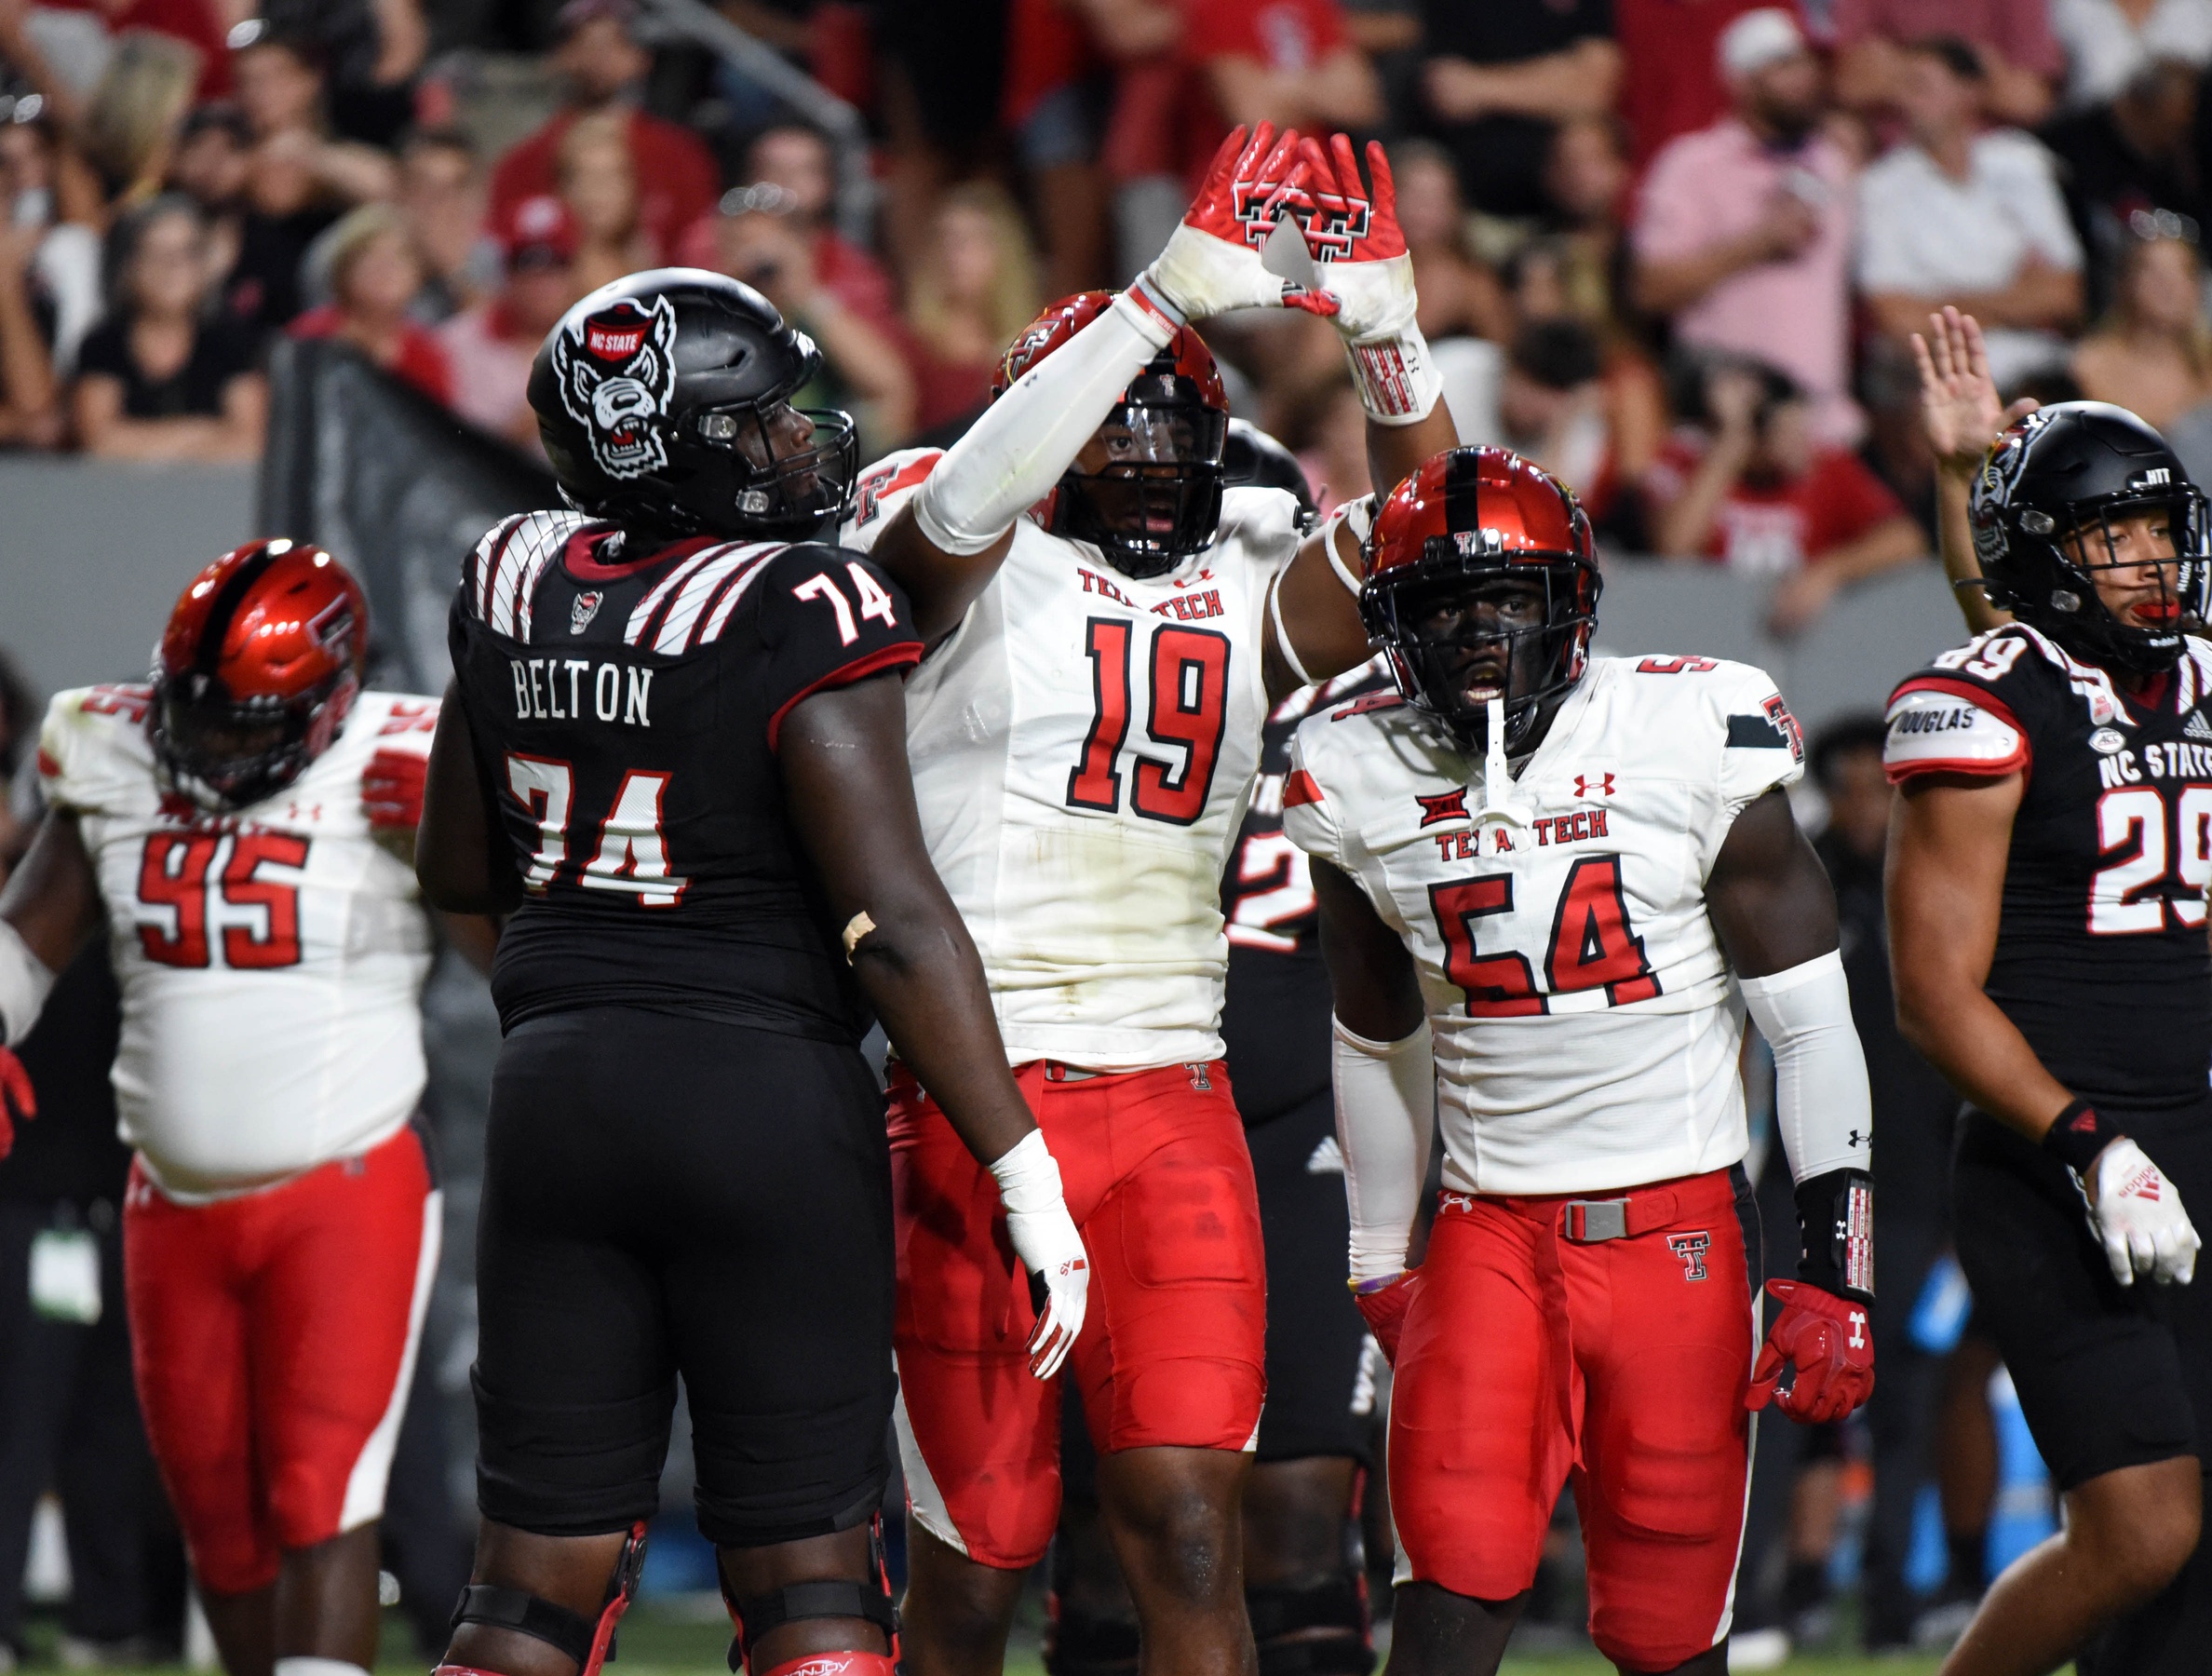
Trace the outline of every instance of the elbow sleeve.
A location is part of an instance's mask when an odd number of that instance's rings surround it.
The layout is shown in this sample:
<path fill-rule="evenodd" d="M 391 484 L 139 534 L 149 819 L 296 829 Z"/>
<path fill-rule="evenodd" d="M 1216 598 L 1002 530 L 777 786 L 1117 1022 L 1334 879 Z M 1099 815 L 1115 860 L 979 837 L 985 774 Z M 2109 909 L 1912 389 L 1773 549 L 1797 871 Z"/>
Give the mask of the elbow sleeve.
<path fill-rule="evenodd" d="M 1410 1035 L 1390 1043 L 1370 1042 L 1332 1019 L 1332 1075 L 1338 1140 L 1342 1153 L 1350 1224 L 1350 1277 L 1355 1281 L 1386 1277 L 1404 1269 L 1428 1165 L 1435 1110 L 1435 1073 L 1431 1030 L 1425 1019 Z"/>
<path fill-rule="evenodd" d="M 1748 1011 L 1773 1049 L 1776 1069 L 1776 1108 L 1779 1132 L 1796 1183 L 1844 1168 L 1868 1173 L 1871 1169 L 1870 1090 L 1863 1053 L 1853 1021 L 1849 993 L 1839 953 L 1832 952 L 1782 972 L 1739 982 Z"/>

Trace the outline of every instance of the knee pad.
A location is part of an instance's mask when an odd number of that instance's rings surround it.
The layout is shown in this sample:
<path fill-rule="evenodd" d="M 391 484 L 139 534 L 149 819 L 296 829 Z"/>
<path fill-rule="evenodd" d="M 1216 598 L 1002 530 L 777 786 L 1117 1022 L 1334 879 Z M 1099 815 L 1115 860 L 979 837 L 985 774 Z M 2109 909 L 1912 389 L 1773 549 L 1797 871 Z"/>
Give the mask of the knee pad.
<path fill-rule="evenodd" d="M 812 1618 L 861 1618 L 883 1630 L 889 1648 L 887 1656 L 844 1651 L 808 1655 L 753 1676 L 890 1676 L 898 1656 L 898 1618 L 890 1590 L 879 1514 L 870 1525 L 871 1575 L 866 1583 L 848 1579 L 824 1579 L 789 1584 L 760 1595 L 739 1599 L 730 1594 L 725 1579 L 722 1590 L 735 1632 L 727 1661 L 733 1675 L 747 1669 L 754 1644 L 785 1623 Z M 819 1670 L 811 1668 L 816 1661 L 845 1661 Z"/>
<path fill-rule="evenodd" d="M 1369 1676 L 1375 1663 L 1364 1575 L 1348 1573 L 1320 1583 L 1293 1587 L 1247 1588 L 1246 1600 L 1257 1649 L 1260 1676 Z"/>
<path fill-rule="evenodd" d="M 1140 1644 L 1139 1627 L 1133 1618 L 1095 1615 L 1065 1604 L 1057 1592 L 1049 1602 L 1048 1616 L 1041 1660 L 1049 1676 L 1132 1676 L 1138 1667 Z"/>
<path fill-rule="evenodd" d="M 471 1623 L 510 1630 L 545 1642 L 572 1658 L 579 1666 L 579 1676 L 596 1676 L 603 1663 L 614 1656 L 616 1625 L 636 1593 L 645 1551 L 647 1528 L 641 1521 L 631 1527 L 615 1564 L 602 1608 L 596 1621 L 521 1589 L 494 1585 L 472 1584 L 465 1586 L 451 1620 L 453 1628 Z M 459 1673 L 466 1667 L 439 1667 Z M 483 1676 L 469 1669 L 465 1676 Z"/>

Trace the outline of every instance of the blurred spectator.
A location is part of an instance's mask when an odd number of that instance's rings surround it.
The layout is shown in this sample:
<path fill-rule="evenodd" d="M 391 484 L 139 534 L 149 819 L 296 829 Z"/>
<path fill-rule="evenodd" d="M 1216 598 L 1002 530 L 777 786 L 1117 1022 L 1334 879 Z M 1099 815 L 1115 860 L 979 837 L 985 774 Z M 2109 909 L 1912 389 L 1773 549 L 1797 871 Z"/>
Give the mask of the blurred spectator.
<path fill-rule="evenodd" d="M 411 135 L 400 155 L 399 208 L 425 267 L 425 277 L 411 312 L 426 324 L 437 324 L 468 306 L 497 282 L 496 249 L 484 234 L 485 195 L 473 145 L 465 133 L 456 128 L 430 128 Z"/>
<path fill-rule="evenodd" d="M 897 307 L 891 277 L 872 253 L 841 236 L 835 223 L 837 180 L 835 157 L 828 140 L 816 128 L 789 122 L 770 128 L 756 137 L 746 152 L 749 183 L 766 182 L 789 193 L 789 221 L 809 237 L 816 278 L 848 308 L 870 323 L 888 330 L 896 326 Z"/>
<path fill-rule="evenodd" d="M 1769 628 L 1786 637 L 1802 630 L 1821 614 L 1841 588 L 1918 558 L 1925 550 L 1922 534 L 1895 496 L 1852 453 L 1816 441 L 1810 405 L 1787 375 L 1775 369 L 1720 363 L 1706 368 L 1678 405 L 1694 416 L 1667 444 L 1642 481 L 1655 551 L 1672 558 L 1704 557 L 1749 576 L 1779 579 L 1769 611 Z"/>
<path fill-rule="evenodd" d="M 445 352 L 437 337 L 410 315 L 425 279 L 425 267 L 401 212 L 389 205 L 366 205 L 351 212 L 333 228 L 326 248 L 331 302 L 300 315 L 287 330 L 301 339 L 340 338 L 378 366 L 443 404 L 452 400 L 452 378 Z"/>
<path fill-rule="evenodd" d="M 606 111 L 581 118 L 564 132 L 559 151 L 559 188 L 577 228 L 576 284 L 586 292 L 630 273 L 661 264 L 661 253 L 641 226 L 641 197 L 622 114 Z"/>
<path fill-rule="evenodd" d="M 1384 119 L 1380 89 L 1371 63 L 1352 42 L 1336 0 L 1184 0 L 1180 58 L 1194 68 L 1222 118 L 1193 160 L 1201 166 L 1227 128 L 1263 120 L 1312 133 L 1370 128 Z M 1509 0 L 1484 0 L 1484 10 Z"/>
<path fill-rule="evenodd" d="M 430 39 L 422 0 L 258 0 L 258 15 L 269 28 L 312 40 L 328 70 L 328 105 L 331 129 L 341 137 L 384 148 L 391 148 L 414 118 L 414 81 L 427 53 Z"/>
<path fill-rule="evenodd" d="M 239 102 L 256 139 L 251 191 L 257 208 L 268 214 L 284 214 L 308 204 L 338 208 L 393 196 L 398 182 L 393 158 L 371 145 L 329 138 L 325 102 L 326 70 L 318 45 L 311 36 L 250 23 L 236 32 L 239 44 L 233 56 Z"/>
<path fill-rule="evenodd" d="M 1109 283 L 1112 264 L 1108 189 L 1099 152 L 1111 90 L 1106 60 L 1080 8 L 1051 0 L 1008 0 L 1005 78 L 999 119 L 1021 169 L 1029 203 L 1038 223 L 1050 295 L 1065 295 Z"/>
<path fill-rule="evenodd" d="M 1523 330 L 1545 322 L 1576 321 L 1592 334 L 1601 355 L 1601 388 L 1612 475 L 1619 484 L 1639 481 L 1666 441 L 1669 423 L 1663 382 L 1649 354 L 1620 318 L 1605 268 L 1598 264 L 1590 246 L 1571 236 L 1547 235 L 1522 246 L 1508 269 L 1509 295 Z M 1643 545 L 1636 520 L 1639 507 L 1634 497 L 1614 497 L 1610 512 L 1611 535 L 1630 546 Z"/>
<path fill-rule="evenodd" d="M 34 305 L 33 266 L 43 234 L 37 227 L 0 226 L 0 447 L 51 447 L 61 439 L 62 428 L 59 408 L 59 390 L 47 341 Z"/>
<path fill-rule="evenodd" d="M 101 314 L 99 236 L 94 229 L 100 211 L 96 187 L 67 151 L 54 124 L 30 101 L 21 101 L 0 129 L 0 222 L 30 246 L 23 277 L 57 374 L 65 378 L 73 372 L 78 345 Z"/>
<path fill-rule="evenodd" d="M 1356 390 L 1340 360 L 1337 377 L 1309 392 L 1303 409 L 1291 431 L 1299 463 L 1315 493 L 1317 510 L 1323 518 L 1344 502 L 1360 498 L 1372 491 L 1366 448 L 1366 414 Z"/>
<path fill-rule="evenodd" d="M 1922 421 L 1920 377 L 1908 344 L 1886 338 L 1869 342 L 1862 358 L 1859 385 L 1860 398 L 1868 416 L 1868 435 L 1859 451 L 1862 461 L 1893 492 L 1922 530 L 1925 551 L 1936 550 L 1936 459 Z"/>
<path fill-rule="evenodd" d="M 1465 210 L 1461 198 L 1457 171 L 1450 154 L 1433 142 L 1415 140 L 1396 142 L 1389 149 L 1399 222 L 1411 255 L 1419 294 L 1419 324 L 1424 336 L 1433 342 L 1460 334 L 1500 340 L 1509 335 L 1509 313 L 1497 276 L 1468 254 L 1465 239 Z"/>
<path fill-rule="evenodd" d="M 1743 14 L 1722 34 L 1719 51 L 1734 101 L 1734 114 L 1707 129 L 1673 141 L 1654 161 L 1645 182 L 1634 233 L 1634 296 L 1641 310 L 1670 318 L 1678 344 L 1747 355 L 1787 372 L 1813 397 L 1817 435 L 1825 441 L 1855 440 L 1859 421 L 1846 390 L 1850 307 L 1847 276 L 1852 212 L 1851 163 L 1840 147 L 1818 130 L 1826 106 L 1822 70 L 1789 12 L 1770 7 Z"/>
<path fill-rule="evenodd" d="M 504 258 L 504 281 L 498 292 L 435 329 L 452 371 L 454 411 L 468 421 L 533 452 L 542 452 L 535 419 L 526 398 L 532 362 L 546 336 L 583 292 L 573 278 L 578 235 L 563 200 L 549 194 L 521 201 L 495 229 Z"/>
<path fill-rule="evenodd" d="M 2205 318 L 2202 265 L 2194 243 L 2167 236 L 2134 239 L 2120 268 L 2112 309 L 2083 341 L 2074 354 L 2073 372 L 2085 397 L 2130 408 L 2154 427 L 2165 428 L 2212 396 L 2212 331 Z"/>
<path fill-rule="evenodd" d="M 1607 420 L 1601 352 L 1596 335 L 1578 320 L 1557 318 L 1526 326 L 1515 339 L 1500 387 L 1499 417 L 1507 444 L 1544 467 L 1574 490 L 1594 523 L 1603 523 L 1611 511 L 1617 483 Z"/>
<path fill-rule="evenodd" d="M 712 210 L 720 191 L 719 171 L 705 143 L 689 128 L 636 109 L 635 94 L 653 65 L 651 56 L 634 36 L 635 8 L 630 0 L 569 0 L 557 16 L 552 66 L 563 84 L 565 105 L 554 117 L 500 159 L 492 177 L 490 215 L 494 223 L 509 222 L 523 200 L 559 191 L 562 142 L 572 127 L 586 117 L 609 115 L 625 128 L 638 198 L 637 223 L 653 263 L 668 260 L 683 230 Z"/>
<path fill-rule="evenodd" d="M 237 272 L 249 216 L 248 189 L 251 175 L 252 130 L 236 103 L 221 101 L 196 107 L 186 118 L 169 173 L 168 189 L 189 196 L 200 210 L 208 232 L 207 246 L 210 290 L 223 315 L 248 323 L 257 320 L 266 285 L 253 274 Z"/>
<path fill-rule="evenodd" d="M 2212 0 L 2050 0 L 2050 23 L 2070 65 L 2063 101 L 2070 111 L 2081 111 L 2111 101 L 2158 61 L 2177 61 L 2200 72 L 2212 62 Z"/>
<path fill-rule="evenodd" d="M 1490 215 L 1532 218 L 1548 208 L 1543 181 L 1556 122 L 1610 112 L 1621 82 L 1621 53 L 1612 41 L 1609 0 L 1488 0 L 1474 6 L 1460 0 L 1424 0 L 1422 87 L 1426 128 L 1448 145 L 1458 163 L 1462 185 L 1471 204 Z"/>
<path fill-rule="evenodd" d="M 926 432 L 978 411 L 986 402 L 1000 356 L 1042 304 L 1032 256 L 1019 215 L 1001 189 L 984 182 L 954 186 L 942 199 L 924 261 L 910 278 L 907 322 L 913 340 L 918 424 Z"/>
<path fill-rule="evenodd" d="M 111 239 L 111 307 L 108 318 L 87 337 L 81 348 L 72 410 L 80 442 L 90 454 L 115 458 L 238 462 L 258 458 L 263 438 L 268 397 L 251 337 L 231 321 L 202 318 L 209 285 L 205 223 L 194 202 L 179 194 L 158 197 L 120 223 Z"/>
<path fill-rule="evenodd" d="M 2061 179 L 2078 235 L 2087 258 L 2090 312 L 2100 313 L 2111 303 L 2114 277 L 2142 215 L 2186 216 L 2192 233 L 2207 223 L 2208 203 L 2194 141 L 2198 89 L 2198 74 L 2185 63 L 2170 60 L 2151 62 L 2111 102 L 2053 123 L 2042 136 L 2062 163 Z"/>
<path fill-rule="evenodd" d="M 74 127 L 85 117 L 88 98 L 111 63 L 120 39 L 128 33 L 155 36 L 188 48 L 191 78 L 188 99 L 205 101 L 227 96 L 232 79 L 224 36 L 229 22 L 217 0 L 36 0 L 34 5 L 14 0 L 0 7 L 0 57 L 36 89 L 62 122 Z"/>
<path fill-rule="evenodd" d="M 1909 136 L 1865 171 L 1858 183 L 1857 281 L 1878 329 L 1901 343 L 1925 329 L 1929 313 L 1950 303 L 1982 321 L 1993 380 L 2004 386 L 2033 367 L 2064 358 L 2058 333 L 2076 326 L 2083 309 L 2082 256 L 2044 148 L 2018 129 L 1976 130 L 1985 74 L 1973 47 L 1954 37 L 1935 37 L 1890 51 L 1893 95 L 1908 124 Z"/>
<path fill-rule="evenodd" d="M 872 458 L 899 445 L 914 427 L 915 385 L 896 337 L 850 309 L 822 279 L 815 265 L 816 249 L 786 192 L 764 183 L 725 195 L 727 213 L 716 219 L 717 249 L 710 265 L 754 287 L 772 302 L 789 323 L 812 336 L 825 358 L 823 387 L 803 392 L 801 406 L 858 407 L 865 457 Z"/>
<path fill-rule="evenodd" d="M 1744 13 L 1772 6 L 1774 0 L 1612 0 L 1613 34 L 1623 59 L 1618 112 L 1627 131 L 1629 161 L 1640 172 L 1671 140 L 1709 128 L 1730 112 L 1732 100 L 1720 70 L 1719 43 L 1721 34 Z"/>
<path fill-rule="evenodd" d="M 1993 123 L 2026 128 L 2036 126 L 2051 113 L 2057 83 L 2066 71 L 2066 57 L 2052 31 L 2045 0 L 1836 0 L 1832 28 L 1836 48 L 1836 91 L 1840 103 L 1855 110 L 1878 113 L 1913 97 L 1904 80 L 1913 73 L 1906 59 L 1915 44 L 1941 36 L 1963 41 L 1978 62 L 1982 107 Z"/>
<path fill-rule="evenodd" d="M 121 38 L 96 87 L 75 132 L 85 157 L 100 175 L 106 196 L 128 204 L 153 194 L 166 173 L 180 128 L 191 104 L 198 61 L 192 48 L 168 36 L 138 31 Z"/>

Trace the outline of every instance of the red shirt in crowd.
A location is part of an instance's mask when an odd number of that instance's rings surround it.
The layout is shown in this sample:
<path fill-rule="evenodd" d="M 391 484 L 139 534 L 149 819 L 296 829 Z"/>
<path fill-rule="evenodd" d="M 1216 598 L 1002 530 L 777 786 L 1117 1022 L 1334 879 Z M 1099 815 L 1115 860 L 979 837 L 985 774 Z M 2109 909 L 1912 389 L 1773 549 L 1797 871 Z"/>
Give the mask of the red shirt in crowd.
<path fill-rule="evenodd" d="M 721 194 L 720 170 L 704 142 L 692 130 L 637 110 L 628 113 L 628 140 L 640 200 L 639 224 L 654 247 L 655 261 L 669 260 L 683 231 L 715 208 Z M 559 152 L 562 140 L 579 114 L 564 110 L 506 154 L 494 169 L 491 185 L 490 219 L 495 225 L 528 197 L 559 193 Z"/>
<path fill-rule="evenodd" d="M 2007 62 L 2055 81 L 2065 74 L 2065 54 L 2050 26 L 2045 7 L 2016 0 L 1837 0 L 1831 23 L 1836 46 L 1848 47 L 1872 35 L 1908 43 L 1936 35 L 1952 36 L 1996 52 Z"/>
<path fill-rule="evenodd" d="M 1731 101 L 1718 65 L 1718 45 L 1720 34 L 1745 12 L 1775 4 L 1775 0 L 1613 0 L 1614 34 L 1624 60 L 1619 112 L 1629 134 L 1631 165 L 1639 172 L 1671 139 L 1709 127 L 1729 111 Z"/>
<path fill-rule="evenodd" d="M 1856 455 L 1843 449 L 1820 450 L 1807 473 L 1790 481 L 1763 486 L 1739 481 L 1722 500 L 1703 557 L 1746 573 L 1777 575 L 1801 569 L 1888 520 L 1908 515 L 1897 497 Z M 1704 453 L 1705 440 L 1693 433 L 1679 433 L 1665 445 L 1644 479 L 1645 491 L 1662 507 L 1682 493 Z"/>
<path fill-rule="evenodd" d="M 1099 66 L 1096 46 L 1081 20 L 1056 0 L 1010 0 L 1007 9 L 1005 53 L 1000 120 L 1005 129 L 1019 128 L 1048 95 L 1088 75 Z"/>
<path fill-rule="evenodd" d="M 55 9 L 91 12 L 101 17 L 111 37 L 133 28 L 169 36 L 190 44 L 200 55 L 199 78 L 196 91 L 196 102 L 228 97 L 232 90 L 231 64 L 224 26 L 212 0 L 126 0 L 119 6 L 101 0 L 40 0 L 40 4 Z"/>
<path fill-rule="evenodd" d="M 427 329 L 410 320 L 403 328 L 398 351 L 394 360 L 384 369 L 440 403 L 451 406 L 453 399 L 452 372 L 442 343 Z M 303 339 L 332 338 L 342 334 L 344 318 L 336 304 L 325 304 L 302 313 L 286 328 L 289 336 Z"/>

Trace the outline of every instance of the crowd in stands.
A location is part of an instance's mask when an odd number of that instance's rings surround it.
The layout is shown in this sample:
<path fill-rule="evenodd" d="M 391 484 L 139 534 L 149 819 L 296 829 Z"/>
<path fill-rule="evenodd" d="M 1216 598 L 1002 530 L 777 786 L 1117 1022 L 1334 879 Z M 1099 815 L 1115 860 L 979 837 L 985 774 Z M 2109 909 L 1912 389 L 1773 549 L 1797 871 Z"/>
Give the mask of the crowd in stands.
<path fill-rule="evenodd" d="M 855 409 L 870 452 L 953 436 L 985 401 L 999 350 L 1049 296 L 1125 280 L 1158 247 L 1228 126 L 1257 120 L 1384 140 L 1421 286 L 1422 317 L 1463 437 L 1519 447 L 1577 485 L 1610 551 L 1698 559 L 1773 580 L 1771 627 L 1794 633 L 1850 583 L 1923 558 L 1931 544 L 1931 463 L 1918 439 L 1909 338 L 1946 303 L 1978 316 L 2004 393 L 2107 399 L 2137 409 L 2212 472 L 2212 333 L 2201 247 L 2212 186 L 2212 0 L 722 0 L 712 9 L 860 113 L 863 156 L 647 0 L 0 0 L 0 445 L 153 460 L 250 461 L 261 451 L 273 354 L 285 339 L 337 339 L 472 424 L 533 449 L 523 385 L 535 345 L 572 301 L 625 271 L 669 262 L 709 266 L 754 284 L 824 348 L 821 399 Z M 1356 401 L 1327 327 L 1298 314 L 1232 318 L 1210 329 L 1238 407 L 1301 453 L 1328 504 L 1367 492 Z"/>

